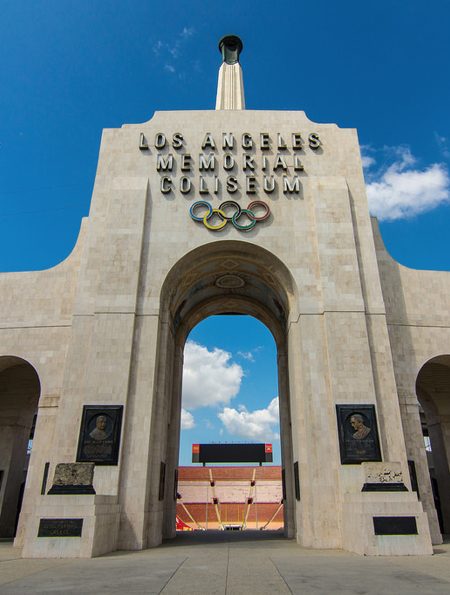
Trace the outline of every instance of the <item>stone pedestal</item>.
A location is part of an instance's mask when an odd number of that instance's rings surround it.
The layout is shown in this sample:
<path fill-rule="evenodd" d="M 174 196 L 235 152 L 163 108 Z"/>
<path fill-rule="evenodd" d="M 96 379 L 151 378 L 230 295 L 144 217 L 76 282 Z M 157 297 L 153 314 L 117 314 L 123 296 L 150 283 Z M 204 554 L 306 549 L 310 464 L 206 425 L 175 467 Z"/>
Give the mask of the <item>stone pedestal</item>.
<path fill-rule="evenodd" d="M 427 516 L 415 494 L 410 492 L 393 492 L 387 493 L 363 492 L 359 494 L 346 494 L 343 505 L 343 548 L 361 555 L 424 555 L 433 554 Z M 374 517 L 391 517 L 393 524 L 396 517 L 411 517 L 415 519 L 417 528 L 417 534 L 398 534 L 376 535 L 374 525 Z"/>
<path fill-rule="evenodd" d="M 361 555 L 425 555 L 433 553 L 427 516 L 418 500 L 415 492 L 410 492 L 403 482 L 403 475 L 400 463 L 394 462 L 384 462 L 380 463 L 362 463 L 361 468 L 361 491 L 344 495 L 342 522 L 343 548 Z"/>
<path fill-rule="evenodd" d="M 22 554 L 26 558 L 88 558 L 98 556 L 116 550 L 119 526 L 120 508 L 117 496 L 91 495 L 47 495 L 40 497 L 36 507 L 34 516 L 29 519 L 27 528 L 24 548 Z M 64 527 L 64 520 L 82 519 L 81 536 L 38 536 L 42 531 L 41 519 L 58 519 Z"/>

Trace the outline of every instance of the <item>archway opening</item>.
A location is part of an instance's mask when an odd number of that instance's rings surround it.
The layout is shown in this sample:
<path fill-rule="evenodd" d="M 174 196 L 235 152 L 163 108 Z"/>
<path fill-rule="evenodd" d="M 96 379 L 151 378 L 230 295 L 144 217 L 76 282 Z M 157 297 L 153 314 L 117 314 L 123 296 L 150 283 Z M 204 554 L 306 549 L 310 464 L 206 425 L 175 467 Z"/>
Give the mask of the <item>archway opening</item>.
<path fill-rule="evenodd" d="M 40 391 L 40 384 L 38 376 L 35 370 L 29 363 L 22 359 L 14 356 L 1 356 L 0 361 L 0 538 L 13 538 L 15 534 L 21 507 L 29 460 L 31 454 L 33 437 Z"/>
<path fill-rule="evenodd" d="M 288 538 L 295 535 L 294 465 L 293 460 L 291 410 L 289 391 L 288 334 L 290 321 L 298 319 L 297 292 L 292 276 L 284 264 L 273 254 L 255 244 L 233 241 L 217 241 L 193 250 L 178 261 L 166 277 L 161 294 L 154 402 L 152 421 L 152 432 L 148 510 L 153 512 L 147 527 L 147 546 L 158 545 L 162 539 L 176 536 L 177 481 L 181 416 L 183 357 L 187 337 L 197 324 L 211 316 L 248 315 L 254 317 L 268 328 L 276 343 L 278 373 L 278 390 L 281 427 L 281 456 L 284 473 L 285 498 L 283 503 L 284 533 Z"/>
<path fill-rule="evenodd" d="M 276 342 L 267 327 L 250 315 L 211 316 L 197 325 L 191 332 L 185 344 L 184 355 L 180 449 L 178 473 L 176 522 L 178 531 L 206 530 L 246 531 L 250 530 L 279 531 L 284 530 L 282 471 Z"/>
<path fill-rule="evenodd" d="M 450 534 L 450 401 L 450 355 L 442 355 L 430 359 L 421 369 L 416 380 L 416 392 L 421 408 L 422 426 L 430 476 L 436 510 L 438 516 L 441 532 L 445 534 Z"/>

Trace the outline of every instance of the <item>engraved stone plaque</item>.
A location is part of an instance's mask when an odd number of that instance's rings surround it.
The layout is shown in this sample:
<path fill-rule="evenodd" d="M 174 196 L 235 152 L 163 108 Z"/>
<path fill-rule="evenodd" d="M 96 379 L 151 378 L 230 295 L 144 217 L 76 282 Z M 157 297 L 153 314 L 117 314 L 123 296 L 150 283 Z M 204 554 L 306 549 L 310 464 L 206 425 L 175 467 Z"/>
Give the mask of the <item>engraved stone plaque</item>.
<path fill-rule="evenodd" d="M 363 463 L 363 467 L 365 475 L 365 481 L 368 483 L 396 483 L 403 482 L 403 475 L 401 465 L 399 462 L 375 462 L 371 463 Z"/>
<path fill-rule="evenodd" d="M 357 464 L 367 461 L 382 461 L 379 443 L 378 432 L 374 405 L 356 405 L 336 405 L 340 452 L 342 464 Z"/>
<path fill-rule="evenodd" d="M 68 519 L 70 518 L 59 519 L 41 518 L 38 531 L 38 537 L 81 537 L 82 534 L 83 518 Z"/>
<path fill-rule="evenodd" d="M 401 463 L 397 462 L 365 462 L 361 464 L 364 476 L 364 483 L 362 491 L 374 491 L 378 492 L 387 491 L 408 491 L 407 488 L 403 482 L 403 475 Z"/>
<path fill-rule="evenodd" d="M 106 406 L 96 405 L 85 405 L 83 408 L 83 414 L 81 424 L 77 455 L 77 461 L 82 462 L 92 462 L 98 465 L 117 465 L 120 442 L 120 437 L 123 405 L 110 405 Z"/>

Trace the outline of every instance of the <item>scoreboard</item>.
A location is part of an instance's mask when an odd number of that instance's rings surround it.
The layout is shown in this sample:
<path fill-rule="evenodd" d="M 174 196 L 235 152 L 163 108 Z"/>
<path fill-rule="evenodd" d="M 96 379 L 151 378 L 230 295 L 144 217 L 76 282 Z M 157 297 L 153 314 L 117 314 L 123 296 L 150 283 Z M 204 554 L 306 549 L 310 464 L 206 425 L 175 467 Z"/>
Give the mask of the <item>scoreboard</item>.
<path fill-rule="evenodd" d="M 273 461 L 272 448 L 272 444 L 268 443 L 244 443 L 240 444 L 235 443 L 231 444 L 192 444 L 192 463 L 207 463 L 270 463 Z"/>

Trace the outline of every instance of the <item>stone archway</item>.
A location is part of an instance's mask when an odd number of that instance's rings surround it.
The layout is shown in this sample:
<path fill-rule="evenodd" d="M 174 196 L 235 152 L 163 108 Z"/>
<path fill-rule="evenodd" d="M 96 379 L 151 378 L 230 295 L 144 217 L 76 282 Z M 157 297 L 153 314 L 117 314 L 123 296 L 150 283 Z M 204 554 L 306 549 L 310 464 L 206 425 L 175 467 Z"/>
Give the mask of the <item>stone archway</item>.
<path fill-rule="evenodd" d="M 37 410 L 40 393 L 40 384 L 38 375 L 32 365 L 26 361 L 16 356 L 0 356 L 0 511 L 0 537 L 7 538 L 14 537 L 18 520 L 28 464 L 29 454 L 28 443 L 33 423 Z"/>
<path fill-rule="evenodd" d="M 423 365 L 417 377 L 416 386 L 416 393 L 424 414 L 424 429 L 430 440 L 431 452 L 427 453 L 436 506 L 442 533 L 450 533 L 450 399 L 450 355 L 441 355 L 431 359 Z"/>
<path fill-rule="evenodd" d="M 175 536 L 175 472 L 178 462 L 181 404 L 181 387 L 184 345 L 190 330 L 203 319 L 216 314 L 245 314 L 253 316 L 266 325 L 274 337 L 277 347 L 282 463 L 285 473 L 286 496 L 284 525 L 286 537 L 295 537 L 295 516 L 292 443 L 292 424 L 289 391 L 287 333 L 290 319 L 296 316 L 296 289 L 291 275 L 283 263 L 268 251 L 252 244 L 234 241 L 220 241 L 196 249 L 184 256 L 169 272 L 162 288 L 156 372 L 152 428 L 152 445 L 150 449 L 150 482 L 148 498 L 148 520 L 147 546 L 157 545 L 162 539 Z"/>

